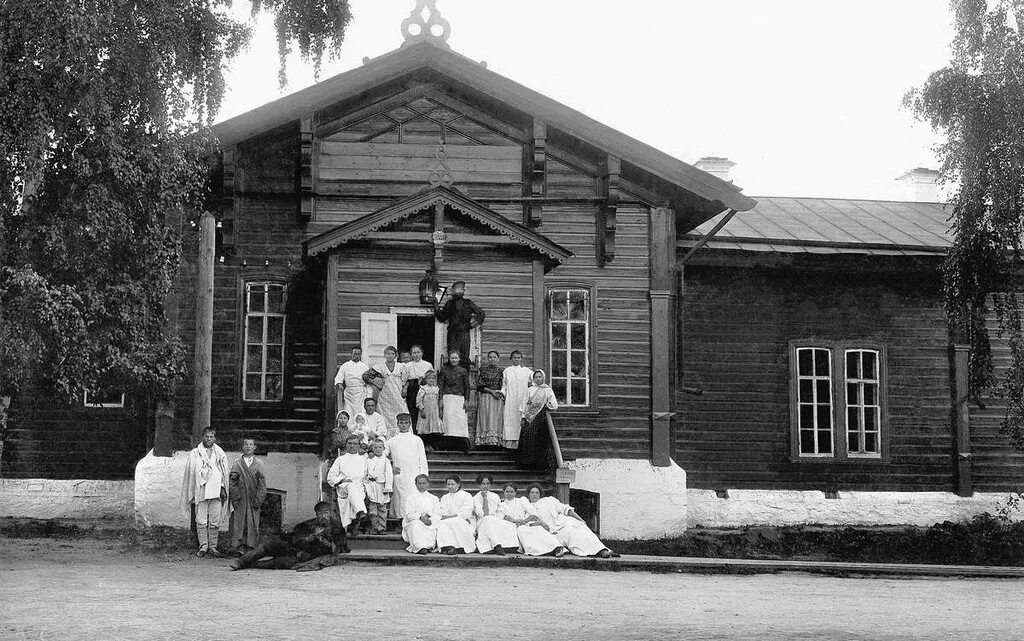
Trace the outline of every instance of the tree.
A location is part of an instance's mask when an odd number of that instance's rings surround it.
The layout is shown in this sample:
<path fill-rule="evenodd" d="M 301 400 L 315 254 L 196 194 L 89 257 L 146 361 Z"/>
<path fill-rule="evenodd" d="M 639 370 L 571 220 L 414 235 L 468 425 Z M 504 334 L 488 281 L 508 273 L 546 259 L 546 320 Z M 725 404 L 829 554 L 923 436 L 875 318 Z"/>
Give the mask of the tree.
<path fill-rule="evenodd" d="M 955 30 L 950 65 L 931 74 L 924 86 L 908 94 L 907 103 L 919 117 L 944 134 L 945 142 L 939 147 L 943 177 L 957 188 L 950 201 L 953 242 L 942 267 L 947 317 L 954 336 L 970 345 L 969 387 L 975 398 L 984 390 L 997 385 L 997 393 L 1006 399 L 1007 409 L 1002 428 L 1016 448 L 1024 450 L 1024 348 L 1019 301 L 1021 266 L 1021 235 L 1024 230 L 1024 26 L 1024 0 L 951 0 Z M 1009 365 L 1002 377 L 996 375 L 986 320 L 994 312 L 998 332 L 1007 337 L 1010 349 Z"/>
<path fill-rule="evenodd" d="M 166 327 L 166 299 L 176 275 L 181 249 L 181 221 L 205 208 L 209 168 L 205 159 L 216 149 L 208 130 L 224 94 L 223 68 L 249 43 L 251 29 L 229 13 L 230 0 L 164 0 L 142 3 L 119 0 L 9 0 L 0 4 L 0 365 L 0 451 L 9 397 L 37 382 L 56 397 L 71 402 L 85 391 L 112 388 L 159 400 L 184 371 L 184 349 Z M 270 13 L 275 19 L 282 70 L 293 45 L 318 66 L 324 55 L 338 51 L 351 16 L 347 0 L 252 0 L 252 13 Z"/>

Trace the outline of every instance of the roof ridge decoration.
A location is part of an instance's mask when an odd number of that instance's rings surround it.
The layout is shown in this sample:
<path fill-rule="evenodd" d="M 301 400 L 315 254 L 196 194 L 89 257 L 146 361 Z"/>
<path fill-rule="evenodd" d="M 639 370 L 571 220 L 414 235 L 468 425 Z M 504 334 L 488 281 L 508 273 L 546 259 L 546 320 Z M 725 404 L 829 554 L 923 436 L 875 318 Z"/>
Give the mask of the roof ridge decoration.
<path fill-rule="evenodd" d="M 444 49 L 451 49 L 447 42 L 451 32 L 450 23 L 442 16 L 436 6 L 436 0 L 417 0 L 416 6 L 407 18 L 402 21 L 401 28 L 404 39 L 403 48 L 421 41 L 425 41 Z"/>
<path fill-rule="evenodd" d="M 442 186 L 451 189 L 455 181 L 450 169 L 445 162 L 446 157 L 446 153 L 442 139 L 434 155 L 438 162 L 437 166 L 433 170 L 428 181 L 431 187 L 435 187 Z"/>

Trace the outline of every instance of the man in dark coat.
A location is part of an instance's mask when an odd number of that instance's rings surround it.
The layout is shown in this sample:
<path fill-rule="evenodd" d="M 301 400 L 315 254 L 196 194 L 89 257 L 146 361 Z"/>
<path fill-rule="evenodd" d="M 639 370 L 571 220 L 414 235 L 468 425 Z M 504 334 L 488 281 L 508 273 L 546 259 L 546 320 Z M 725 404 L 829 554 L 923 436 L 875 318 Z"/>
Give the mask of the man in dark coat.
<path fill-rule="evenodd" d="M 448 352 L 457 350 L 460 354 L 462 362 L 468 367 L 470 363 L 470 333 L 472 329 L 483 324 L 486 314 L 471 300 L 464 297 L 465 291 L 465 281 L 456 281 L 450 289 L 451 297 L 442 308 L 437 308 L 435 302 L 435 316 L 439 321 L 448 323 L 447 334 L 447 348 Z"/>
<path fill-rule="evenodd" d="M 315 506 L 316 518 L 299 523 L 290 534 L 284 534 L 259 546 L 255 549 L 232 561 L 230 568 L 236 570 L 252 567 L 259 569 L 295 569 L 299 571 L 319 570 L 337 563 L 339 554 L 350 552 L 345 533 L 345 529 L 333 513 L 333 507 L 329 502 L 321 501 Z"/>

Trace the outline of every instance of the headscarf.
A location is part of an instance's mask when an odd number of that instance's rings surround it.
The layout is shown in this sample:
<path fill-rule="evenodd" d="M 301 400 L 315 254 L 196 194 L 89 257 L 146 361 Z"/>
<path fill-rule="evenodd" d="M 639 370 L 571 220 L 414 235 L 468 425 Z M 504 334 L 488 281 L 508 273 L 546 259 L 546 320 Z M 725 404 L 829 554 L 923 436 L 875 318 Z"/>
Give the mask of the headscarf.
<path fill-rule="evenodd" d="M 549 387 L 548 382 L 548 377 L 546 373 L 543 369 L 534 369 L 532 374 L 530 378 L 530 387 Z M 536 385 L 534 380 L 535 376 L 538 372 L 542 374 L 544 378 L 544 382 L 539 385 L 540 386 Z"/>

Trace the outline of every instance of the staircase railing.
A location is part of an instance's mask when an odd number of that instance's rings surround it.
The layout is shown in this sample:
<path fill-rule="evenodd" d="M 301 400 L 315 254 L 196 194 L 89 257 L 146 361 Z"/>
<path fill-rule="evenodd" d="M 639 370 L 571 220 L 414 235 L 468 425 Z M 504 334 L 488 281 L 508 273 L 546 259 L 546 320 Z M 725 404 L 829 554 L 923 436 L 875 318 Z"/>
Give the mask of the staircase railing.
<path fill-rule="evenodd" d="M 551 444 L 554 454 L 557 468 L 564 468 L 564 462 L 555 427 L 550 412 L 544 412 Z"/>
<path fill-rule="evenodd" d="M 552 450 L 554 454 L 556 465 L 554 484 L 555 496 L 558 500 L 564 503 L 569 503 L 569 493 L 570 485 L 575 479 L 575 470 L 566 468 L 564 461 L 557 434 L 550 412 L 544 411 Z"/>

